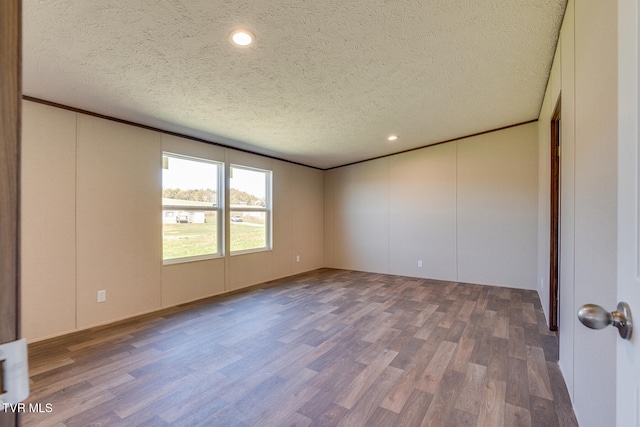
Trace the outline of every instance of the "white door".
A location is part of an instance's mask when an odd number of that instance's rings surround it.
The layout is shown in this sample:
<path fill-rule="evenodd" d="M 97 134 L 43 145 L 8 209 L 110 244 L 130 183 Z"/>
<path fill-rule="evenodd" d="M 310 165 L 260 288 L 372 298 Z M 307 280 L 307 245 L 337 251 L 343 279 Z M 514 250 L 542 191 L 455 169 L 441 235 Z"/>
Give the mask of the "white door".
<path fill-rule="evenodd" d="M 619 31 L 618 36 L 618 87 L 618 114 L 619 118 L 618 147 L 618 281 L 618 300 L 628 303 L 635 321 L 635 329 L 630 340 L 617 339 L 617 386 L 616 390 L 617 412 L 617 426 L 633 426 L 640 427 L 640 209 L 640 170 L 639 159 L 640 149 L 638 129 L 639 113 L 638 104 L 640 96 L 638 82 L 638 49 L 640 45 L 638 37 L 639 8 L 636 0 L 618 0 Z"/>

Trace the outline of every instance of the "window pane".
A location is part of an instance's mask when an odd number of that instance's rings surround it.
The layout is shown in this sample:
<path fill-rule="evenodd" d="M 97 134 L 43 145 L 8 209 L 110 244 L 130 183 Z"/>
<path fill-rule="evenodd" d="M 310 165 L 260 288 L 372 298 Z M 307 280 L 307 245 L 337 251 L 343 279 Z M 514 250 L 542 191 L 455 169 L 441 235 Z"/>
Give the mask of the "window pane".
<path fill-rule="evenodd" d="M 219 245 L 220 240 L 220 216 L 218 208 L 220 190 L 219 181 L 220 163 L 204 160 L 178 156 L 166 153 L 163 157 L 163 191 L 162 195 L 163 211 L 163 259 L 168 260 L 180 258 L 203 257 L 217 255 L 221 252 Z"/>
<path fill-rule="evenodd" d="M 267 207 L 267 182 L 268 172 L 241 168 L 232 166 L 230 177 L 230 208 L 241 208 L 245 206 L 260 207 Z"/>
<path fill-rule="evenodd" d="M 217 231 L 217 226 L 218 216 L 216 211 L 179 211 L 163 210 L 163 259 L 168 259 L 188 257 L 193 257 L 214 254 L 218 252 L 217 244 L 218 240 Z"/>
<path fill-rule="evenodd" d="M 218 196 L 217 192 L 218 184 L 218 164 L 204 161 L 170 156 L 164 156 L 163 161 L 163 206 L 186 206 L 217 207 L 218 203 Z"/>
<path fill-rule="evenodd" d="M 267 237 L 266 212 L 246 211 L 231 211 L 230 234 L 231 246 L 230 250 L 233 252 L 267 248 Z"/>

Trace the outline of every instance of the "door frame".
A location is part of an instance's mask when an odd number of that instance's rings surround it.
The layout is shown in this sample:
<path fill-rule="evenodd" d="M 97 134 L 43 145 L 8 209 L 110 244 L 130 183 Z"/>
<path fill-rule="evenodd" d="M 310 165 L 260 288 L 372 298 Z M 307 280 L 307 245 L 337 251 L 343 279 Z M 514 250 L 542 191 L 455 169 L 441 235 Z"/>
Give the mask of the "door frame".
<path fill-rule="evenodd" d="M 560 216 L 560 152 L 561 136 L 560 131 L 561 109 L 561 96 L 559 96 L 553 113 L 551 117 L 550 136 L 550 251 L 549 274 L 549 329 L 552 331 L 558 331 L 559 305 L 559 282 L 560 260 L 559 256 Z"/>
<path fill-rule="evenodd" d="M 20 337 L 19 288 L 19 264 L 20 260 L 19 239 L 20 200 L 19 196 L 20 176 L 21 93 L 21 16 L 22 8 L 21 0 L 1 0 L 0 5 L 0 108 L 2 112 L 0 132 L 0 344 L 16 340 Z M 0 427 L 11 427 L 19 425 L 18 413 L 0 411 Z"/>
<path fill-rule="evenodd" d="M 640 327 L 638 323 L 640 312 L 640 159 L 640 10 L 637 2 L 620 2 L 618 4 L 618 136 L 617 146 L 618 152 L 618 188 L 617 255 L 618 259 L 617 280 L 617 300 L 628 303 L 635 321 L 634 329 L 630 340 L 617 339 L 616 354 L 616 426 L 640 426 Z"/>

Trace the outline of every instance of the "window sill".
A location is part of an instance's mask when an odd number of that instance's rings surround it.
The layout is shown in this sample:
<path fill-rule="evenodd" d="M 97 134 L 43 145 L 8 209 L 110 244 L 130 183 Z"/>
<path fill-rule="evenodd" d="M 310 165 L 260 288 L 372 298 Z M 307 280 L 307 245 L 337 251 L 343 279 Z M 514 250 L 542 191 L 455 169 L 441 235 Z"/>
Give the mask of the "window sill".
<path fill-rule="evenodd" d="M 225 257 L 219 254 L 213 255 L 206 255 L 189 257 L 177 258 L 163 260 L 163 266 L 195 262 L 224 258 Z"/>
<path fill-rule="evenodd" d="M 234 256 L 251 254 L 255 253 L 266 252 L 272 251 L 272 248 L 261 248 L 257 249 L 245 250 L 239 251 L 235 251 L 230 253 L 230 256 Z"/>

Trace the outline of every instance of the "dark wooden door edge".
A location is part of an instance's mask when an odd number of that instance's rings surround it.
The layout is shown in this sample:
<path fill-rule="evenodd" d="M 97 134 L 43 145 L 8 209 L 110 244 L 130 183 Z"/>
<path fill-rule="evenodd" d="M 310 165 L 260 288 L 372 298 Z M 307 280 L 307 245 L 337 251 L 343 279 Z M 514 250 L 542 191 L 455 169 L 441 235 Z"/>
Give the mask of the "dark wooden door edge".
<path fill-rule="evenodd" d="M 554 112 L 551 118 L 550 152 L 550 173 L 551 177 L 550 194 L 550 257 L 549 280 L 550 303 L 549 312 L 549 327 L 551 331 L 558 331 L 558 323 L 559 261 L 559 244 L 560 194 L 560 130 L 561 108 L 561 98 L 559 98 L 556 105 Z"/>
<path fill-rule="evenodd" d="M 10 342 L 19 338 L 19 207 L 20 158 L 21 88 L 21 0 L 1 0 L 0 5 L 0 107 L 1 114 L 0 137 L 0 343 Z M 19 424 L 18 414 L 0 409 L 0 427 L 13 427 Z"/>

